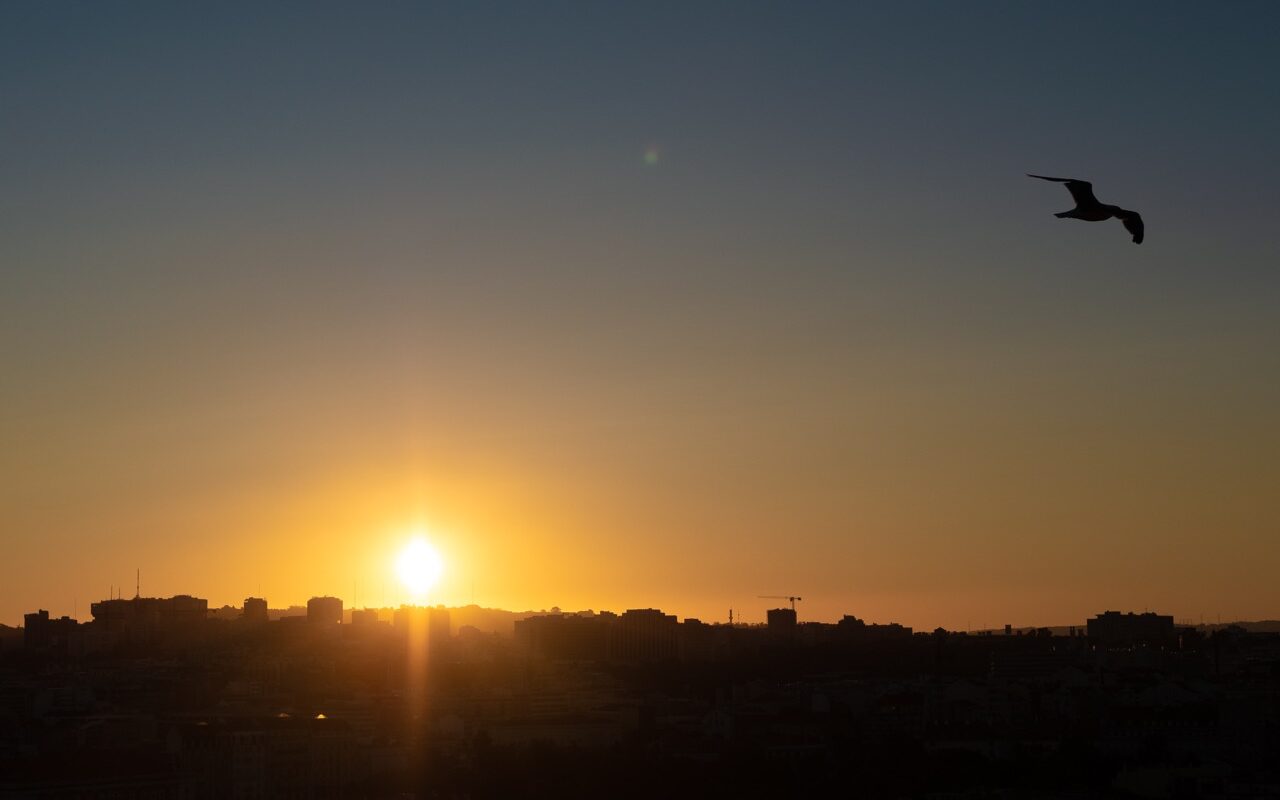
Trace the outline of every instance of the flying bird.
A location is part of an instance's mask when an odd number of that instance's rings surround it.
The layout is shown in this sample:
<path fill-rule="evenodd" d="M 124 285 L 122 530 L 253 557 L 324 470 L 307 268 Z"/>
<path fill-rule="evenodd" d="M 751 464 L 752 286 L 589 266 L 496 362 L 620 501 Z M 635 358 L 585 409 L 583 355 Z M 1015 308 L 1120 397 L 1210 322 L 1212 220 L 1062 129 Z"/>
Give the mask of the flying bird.
<path fill-rule="evenodd" d="M 1091 182 L 1076 179 L 1051 177 L 1027 173 L 1028 176 L 1044 180 L 1063 183 L 1076 203 L 1076 207 L 1068 211 L 1056 213 L 1054 217 L 1078 219 L 1088 221 L 1103 221 L 1113 217 L 1121 220 L 1127 231 L 1132 234 L 1132 242 L 1142 244 L 1144 236 L 1144 224 L 1138 212 L 1124 209 L 1117 206 L 1100 203 L 1093 194 Z"/>

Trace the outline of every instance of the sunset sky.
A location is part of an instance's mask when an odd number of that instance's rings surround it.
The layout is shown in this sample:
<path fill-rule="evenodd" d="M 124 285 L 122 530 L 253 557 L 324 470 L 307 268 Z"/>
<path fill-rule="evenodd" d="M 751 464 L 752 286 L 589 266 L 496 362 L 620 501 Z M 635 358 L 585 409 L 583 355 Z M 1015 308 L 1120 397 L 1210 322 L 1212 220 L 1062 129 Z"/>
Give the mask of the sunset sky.
<path fill-rule="evenodd" d="M 763 619 L 767 595 L 800 594 L 800 619 L 836 620 L 844 613 L 927 628 L 1076 623 L 1104 609 L 1161 611 L 1184 619 L 1280 618 L 1280 3 L 833 3 L 170 4 L 9 2 L 0 12 L 0 624 L 39 608 L 88 619 L 88 604 L 142 572 L 143 595 L 197 594 L 216 606 L 261 593 L 277 608 L 329 593 L 369 606 L 406 602 L 393 562 L 414 531 L 424 531 L 446 566 L 428 601 L 522 609 L 659 607 L 683 617 Z M 1063 187 L 1023 177 L 1026 172 L 1092 179 L 1099 198 L 1143 213 L 1148 240 L 1136 247 L 1119 224 L 1054 219 L 1073 204 Z"/>

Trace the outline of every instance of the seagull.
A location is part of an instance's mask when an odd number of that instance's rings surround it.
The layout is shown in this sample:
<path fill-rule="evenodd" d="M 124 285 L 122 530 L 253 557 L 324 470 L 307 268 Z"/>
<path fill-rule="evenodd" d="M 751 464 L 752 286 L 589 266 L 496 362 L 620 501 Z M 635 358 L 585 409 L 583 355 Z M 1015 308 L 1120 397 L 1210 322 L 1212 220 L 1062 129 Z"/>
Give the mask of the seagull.
<path fill-rule="evenodd" d="M 1103 221 L 1114 217 L 1120 219 L 1128 232 L 1132 234 L 1132 241 L 1137 244 L 1142 244 L 1144 236 L 1144 224 L 1138 212 L 1124 209 L 1117 206 L 1100 203 L 1093 194 L 1091 182 L 1076 179 L 1051 177 L 1027 173 L 1029 177 L 1050 181 L 1063 183 L 1075 201 L 1076 207 L 1068 211 L 1056 213 L 1054 217 L 1078 219 L 1088 221 Z"/>

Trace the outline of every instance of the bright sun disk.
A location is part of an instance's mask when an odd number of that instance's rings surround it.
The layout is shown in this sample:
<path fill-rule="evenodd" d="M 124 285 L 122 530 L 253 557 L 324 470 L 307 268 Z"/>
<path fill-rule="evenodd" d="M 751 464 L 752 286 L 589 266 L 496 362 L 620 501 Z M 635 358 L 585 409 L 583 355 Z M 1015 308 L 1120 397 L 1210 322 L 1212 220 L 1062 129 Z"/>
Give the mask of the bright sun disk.
<path fill-rule="evenodd" d="M 424 538 L 414 538 L 404 548 L 398 557 L 396 567 L 398 576 L 406 588 L 416 596 L 425 595 L 438 580 L 443 570 L 443 565 L 440 555 Z"/>

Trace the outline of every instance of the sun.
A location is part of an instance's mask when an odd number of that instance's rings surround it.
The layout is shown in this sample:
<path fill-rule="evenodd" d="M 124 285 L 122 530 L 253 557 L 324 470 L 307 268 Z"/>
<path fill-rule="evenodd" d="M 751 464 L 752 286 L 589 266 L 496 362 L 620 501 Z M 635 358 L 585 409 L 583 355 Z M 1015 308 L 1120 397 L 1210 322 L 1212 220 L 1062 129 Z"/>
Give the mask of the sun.
<path fill-rule="evenodd" d="M 411 540 L 401 551 L 396 563 L 396 571 L 404 586 L 416 597 L 424 596 L 437 582 L 443 571 L 443 563 L 439 554 L 425 539 L 418 537 Z"/>

